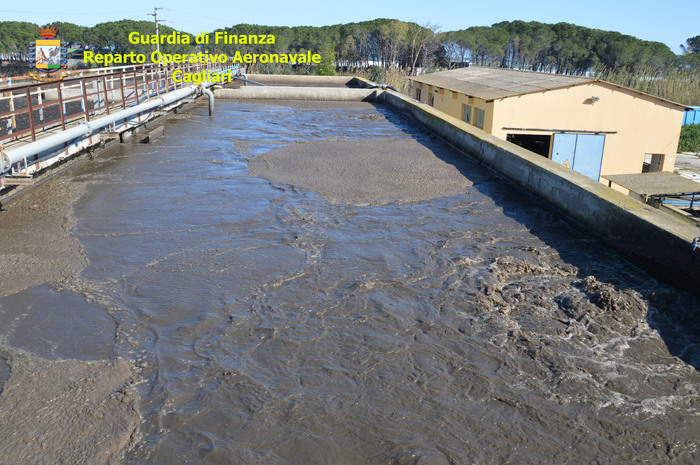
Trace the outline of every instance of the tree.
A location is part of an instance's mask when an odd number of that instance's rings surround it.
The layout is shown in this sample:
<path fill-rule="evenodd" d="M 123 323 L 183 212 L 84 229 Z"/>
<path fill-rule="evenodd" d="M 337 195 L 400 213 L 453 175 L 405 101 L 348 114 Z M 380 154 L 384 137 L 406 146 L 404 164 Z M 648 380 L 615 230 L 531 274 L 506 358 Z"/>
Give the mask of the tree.
<path fill-rule="evenodd" d="M 66 22 L 56 22 L 51 24 L 59 30 L 58 37 L 67 44 L 68 48 L 74 48 L 79 45 L 81 46 L 86 45 L 82 42 L 86 39 L 86 32 L 89 28 Z"/>
<path fill-rule="evenodd" d="M 435 35 L 439 30 L 438 26 L 427 23 L 422 26 L 412 23 L 408 23 L 408 27 L 406 33 L 407 50 L 409 58 L 409 67 L 410 75 L 416 75 L 416 68 L 419 63 L 426 65 L 432 64 L 439 43 L 435 39 Z"/>
<path fill-rule="evenodd" d="M 316 74 L 324 76 L 336 76 L 335 61 L 335 43 L 331 42 L 332 43 L 326 44 L 320 53 L 321 57 L 321 61 L 317 64 L 316 69 Z"/>
<path fill-rule="evenodd" d="M 25 56 L 29 51 L 29 44 L 39 38 L 38 31 L 39 26 L 35 23 L 10 21 L 8 22 L 0 22 L 0 53 L 21 53 Z"/>
<path fill-rule="evenodd" d="M 684 53 L 679 60 L 680 64 L 686 66 L 698 69 L 700 69 L 700 35 L 687 39 L 687 40 L 685 45 L 680 45 Z"/>
<path fill-rule="evenodd" d="M 243 53 L 321 53 L 326 55 L 326 61 L 343 67 L 366 67 L 379 64 L 384 70 L 397 66 L 413 75 L 421 67 L 453 67 L 469 61 L 483 65 L 571 74 L 583 74 L 602 69 L 625 69 L 634 74 L 640 70 L 658 72 L 676 67 L 700 67 L 700 36 L 690 37 L 683 46 L 684 54 L 677 57 L 664 43 L 644 41 L 618 32 L 592 29 L 566 23 L 546 24 L 537 22 L 505 21 L 488 27 L 478 26 L 438 34 L 438 28 L 429 24 L 420 25 L 393 19 L 376 20 L 320 27 L 303 26 L 281 27 L 241 24 L 216 30 L 233 35 L 275 35 L 275 44 L 215 44 L 211 33 L 207 51 L 232 55 L 237 51 Z M 91 28 L 68 23 L 54 23 L 59 29 L 59 37 L 69 45 L 112 53 L 141 53 L 149 55 L 156 46 L 149 44 L 131 44 L 127 36 L 132 32 L 148 36 L 154 34 L 154 24 L 149 21 L 120 20 L 98 24 Z M 27 55 L 31 42 L 39 38 L 36 23 L 0 22 L 0 53 Z M 260 65 L 261 70 L 271 72 L 313 72 L 312 65 L 281 65 L 274 67 Z M 189 44 L 162 44 L 161 51 L 168 53 L 191 53 L 195 50 L 192 36 Z M 175 29 L 161 25 L 161 35 L 171 34 Z"/>
<path fill-rule="evenodd" d="M 700 35 L 687 39 L 686 44 L 681 46 L 685 54 L 700 54 Z"/>

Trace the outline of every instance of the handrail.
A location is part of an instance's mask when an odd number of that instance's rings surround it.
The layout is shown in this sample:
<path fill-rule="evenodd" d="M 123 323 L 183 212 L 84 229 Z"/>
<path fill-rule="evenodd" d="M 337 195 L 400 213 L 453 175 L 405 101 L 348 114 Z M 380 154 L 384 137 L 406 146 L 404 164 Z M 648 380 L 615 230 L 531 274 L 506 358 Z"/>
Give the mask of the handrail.
<path fill-rule="evenodd" d="M 86 137 L 103 128 L 131 118 L 154 109 L 164 107 L 195 93 L 200 89 L 210 97 L 210 115 L 213 110 L 212 95 L 205 89 L 212 83 L 203 83 L 201 87 L 176 81 L 173 77 L 174 72 L 180 70 L 191 73 L 209 70 L 214 73 L 222 73 L 220 65 L 195 63 L 176 65 L 147 67 L 140 70 L 132 69 L 116 73 L 96 75 L 48 83 L 38 83 L 0 91 L 0 112 L 3 107 L 3 99 L 8 101 L 9 111 L 0 114 L 0 149 L 3 141 L 30 135 L 32 142 L 0 152 L 0 175 L 11 168 L 13 164 L 31 157 L 37 161 L 43 152 L 55 150 L 76 139 Z M 61 132 L 37 139 L 37 132 L 50 127 L 61 126 Z M 77 124 L 67 129 L 67 123 L 81 122 Z M 8 123 L 3 135 L 3 120 Z M 22 108 L 16 108 L 16 99 Z"/>
<path fill-rule="evenodd" d="M 183 87 L 183 83 L 176 82 L 173 78 L 173 72 L 179 70 L 191 73 L 195 73 L 221 66 L 210 63 L 187 63 L 164 66 L 155 64 L 126 66 L 100 69 L 99 73 L 85 76 L 77 76 L 54 82 L 36 82 L 0 89 L 0 144 L 28 136 L 35 142 L 39 132 L 60 125 L 64 129 L 67 122 L 78 120 L 89 120 L 100 115 L 138 104 L 144 100 Z"/>

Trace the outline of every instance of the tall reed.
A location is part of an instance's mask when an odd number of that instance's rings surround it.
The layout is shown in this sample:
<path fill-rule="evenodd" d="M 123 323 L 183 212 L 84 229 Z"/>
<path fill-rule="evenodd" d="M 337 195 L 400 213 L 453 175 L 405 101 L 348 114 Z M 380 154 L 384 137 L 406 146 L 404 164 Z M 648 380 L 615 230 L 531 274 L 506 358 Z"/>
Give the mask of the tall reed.
<path fill-rule="evenodd" d="M 615 84 L 634 89 L 655 96 L 686 105 L 700 105 L 700 70 L 687 68 L 672 68 L 661 70 L 643 66 L 633 70 L 626 68 L 602 69 L 595 73 L 596 78 Z"/>
<path fill-rule="evenodd" d="M 392 68 L 387 71 L 377 65 L 369 68 L 356 70 L 350 74 L 368 79 L 378 84 L 384 84 L 393 87 L 402 93 L 408 96 L 411 96 L 410 86 L 410 82 L 405 71 L 398 69 Z"/>

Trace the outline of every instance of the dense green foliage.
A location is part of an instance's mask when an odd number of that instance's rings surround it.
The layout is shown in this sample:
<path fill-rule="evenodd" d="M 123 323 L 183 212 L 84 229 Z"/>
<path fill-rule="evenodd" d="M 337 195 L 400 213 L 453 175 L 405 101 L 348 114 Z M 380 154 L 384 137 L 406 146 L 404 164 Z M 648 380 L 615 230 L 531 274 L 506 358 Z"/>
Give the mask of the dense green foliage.
<path fill-rule="evenodd" d="M 334 62 L 335 60 L 335 43 L 331 43 L 329 44 L 325 44 L 323 50 L 320 51 L 321 57 L 321 61 L 316 67 L 316 74 L 326 76 L 332 76 L 337 75 Z"/>
<path fill-rule="evenodd" d="M 517 21 L 497 23 L 490 27 L 476 27 L 437 34 L 434 27 L 389 19 L 320 27 L 277 27 L 243 24 L 217 30 L 233 34 L 273 34 L 277 40 L 275 46 L 259 45 L 214 44 L 212 31 L 209 48 L 229 54 L 238 49 L 243 53 L 297 53 L 309 50 L 320 53 L 334 47 L 334 62 L 340 67 L 368 67 L 376 64 L 386 69 L 397 67 L 409 72 L 436 64 L 446 67 L 454 67 L 468 61 L 482 65 L 573 74 L 585 73 L 598 69 L 663 69 L 680 64 L 696 65 L 700 54 L 700 36 L 688 39 L 684 55 L 677 57 L 665 44 L 640 40 L 617 32 L 592 29 L 565 23 L 551 24 Z M 123 20 L 97 24 L 93 28 L 62 22 L 53 24 L 60 29 L 59 36 L 72 47 L 80 46 L 92 49 L 108 49 L 114 53 L 136 52 L 143 53 L 153 49 L 150 45 L 133 45 L 126 40 L 129 33 L 153 34 L 153 22 Z M 0 23 L 0 53 L 26 52 L 29 43 L 37 38 L 37 24 L 10 21 Z M 163 49 L 170 52 L 192 50 L 192 46 L 165 45 Z M 174 30 L 162 24 L 161 35 Z"/>
<path fill-rule="evenodd" d="M 685 52 L 691 54 L 700 54 L 700 35 L 688 39 L 685 46 L 681 46 L 683 47 Z"/>
<path fill-rule="evenodd" d="M 684 54 L 681 58 L 682 63 L 687 66 L 692 67 L 698 69 L 700 68 L 700 35 L 688 39 L 685 45 L 681 45 L 682 49 L 684 50 Z"/>
<path fill-rule="evenodd" d="M 154 44 L 133 44 L 129 42 L 129 33 L 137 32 L 141 35 L 147 36 L 155 34 L 153 22 L 145 21 L 122 20 L 97 24 L 92 28 L 87 28 L 82 44 L 100 50 L 108 50 L 112 53 L 127 53 L 131 52 L 147 54 L 156 49 Z M 162 44 L 161 51 L 172 53 L 192 52 L 194 45 Z M 176 30 L 164 25 L 159 25 L 159 31 L 161 36 L 172 34 Z M 182 33 L 188 36 L 191 43 L 195 42 L 190 34 Z M 59 35 L 64 32 L 60 30 Z"/>
<path fill-rule="evenodd" d="M 96 50 L 107 50 L 111 53 L 127 53 L 133 51 L 137 53 L 149 53 L 156 46 L 129 43 L 128 36 L 131 31 L 146 35 L 154 34 L 154 22 L 145 21 L 121 20 L 97 24 L 93 27 L 86 27 L 64 22 L 56 22 L 51 25 L 59 29 L 58 37 L 67 44 L 69 48 L 81 48 Z M 40 38 L 38 32 L 39 25 L 32 23 L 8 21 L 10 22 L 0 22 L 0 53 L 12 54 L 17 53 L 27 54 L 29 50 L 29 44 Z M 164 49 L 171 52 L 192 50 L 194 46 L 172 45 L 165 44 Z M 160 35 L 171 34 L 176 29 L 160 24 Z"/>
<path fill-rule="evenodd" d="M 222 52 L 231 55 L 236 51 L 243 53 L 302 53 L 309 51 L 322 54 L 325 61 L 316 72 L 331 73 L 329 66 L 336 65 L 341 68 L 362 68 L 378 64 L 387 69 L 394 67 L 411 69 L 436 63 L 444 54 L 432 28 L 390 19 L 379 19 L 366 22 L 322 27 L 276 27 L 242 24 L 210 32 L 208 50 L 212 52 Z M 123 20 L 97 24 L 92 29 L 68 23 L 54 23 L 59 29 L 59 37 L 69 43 L 69 47 L 78 46 L 93 50 L 107 50 L 113 53 L 144 53 L 152 50 L 154 46 L 129 44 L 128 34 L 135 31 L 144 34 L 153 34 L 153 22 Z M 36 23 L 0 22 L 0 53 L 27 53 L 30 43 L 38 37 Z M 217 31 L 225 32 L 230 35 L 250 35 L 270 34 L 275 36 L 275 45 L 259 44 L 215 44 L 214 35 Z M 259 65 L 252 67 L 251 71 L 276 72 L 291 72 L 292 65 Z M 169 52 L 193 51 L 195 46 L 166 45 L 160 49 Z M 174 31 L 166 26 L 161 26 L 161 35 Z M 313 72 L 312 66 L 300 71 Z"/>
<path fill-rule="evenodd" d="M 428 66 L 444 57 L 435 33 L 432 28 L 390 19 L 378 19 L 372 21 L 320 27 L 301 26 L 297 27 L 276 27 L 242 24 L 219 30 L 232 35 L 251 34 L 270 34 L 275 36 L 276 42 L 275 46 L 259 45 L 214 44 L 214 30 L 210 35 L 210 49 L 231 55 L 235 50 L 244 53 L 298 53 L 310 50 L 323 56 L 331 46 L 335 49 L 333 60 L 339 69 L 355 69 L 378 65 L 386 69 L 393 67 L 409 70 L 421 66 Z M 277 65 L 259 65 L 251 70 L 282 72 Z"/>
<path fill-rule="evenodd" d="M 533 22 L 514 21 L 498 23 L 490 27 L 475 27 L 441 34 L 440 39 L 452 62 L 463 62 L 468 60 L 481 65 L 572 74 L 581 74 L 600 67 L 615 68 L 621 67 L 634 68 L 641 66 L 663 68 L 674 64 L 677 57 L 665 44 L 641 40 L 621 33 L 587 28 L 566 23 L 548 24 Z"/>
<path fill-rule="evenodd" d="M 10 22 L 0 22 L 0 53 L 5 53 L 9 54 L 18 53 L 27 53 L 30 42 L 34 41 L 38 38 L 37 25 L 32 23 L 24 22 L 8 21 Z"/>
<path fill-rule="evenodd" d="M 681 132 L 679 145 L 678 152 L 691 152 L 700 153 L 700 125 L 687 125 L 682 127 Z"/>
<path fill-rule="evenodd" d="M 463 30 L 439 33 L 436 27 L 389 19 L 377 20 L 320 27 L 277 27 L 243 24 L 211 31 L 207 50 L 231 55 L 238 51 L 242 53 L 320 53 L 324 59 L 319 65 L 255 64 L 248 66 L 248 72 L 333 74 L 337 71 L 371 73 L 380 81 L 390 76 L 396 83 L 405 76 L 427 71 L 462 66 L 468 61 L 482 65 L 571 74 L 590 74 L 618 84 L 687 104 L 700 104 L 700 36 L 689 38 L 683 47 L 685 53 L 677 56 L 664 44 L 642 40 L 615 32 L 587 28 L 565 23 L 551 24 L 517 21 L 497 23 L 490 27 L 472 27 Z M 68 43 L 69 48 L 80 48 L 113 53 L 147 53 L 156 48 L 152 44 L 129 44 L 128 34 L 135 31 L 145 35 L 154 34 L 153 22 L 123 20 L 97 24 L 93 27 L 84 27 L 69 23 L 53 23 L 59 30 L 59 37 Z M 38 37 L 36 23 L 0 22 L 0 53 L 27 53 L 30 43 Z M 274 35 L 276 44 L 255 44 L 215 43 L 214 34 L 218 31 L 233 35 Z M 194 52 L 195 45 L 165 45 L 160 46 L 162 51 L 172 53 Z M 161 25 L 161 35 L 172 33 L 172 28 Z"/>

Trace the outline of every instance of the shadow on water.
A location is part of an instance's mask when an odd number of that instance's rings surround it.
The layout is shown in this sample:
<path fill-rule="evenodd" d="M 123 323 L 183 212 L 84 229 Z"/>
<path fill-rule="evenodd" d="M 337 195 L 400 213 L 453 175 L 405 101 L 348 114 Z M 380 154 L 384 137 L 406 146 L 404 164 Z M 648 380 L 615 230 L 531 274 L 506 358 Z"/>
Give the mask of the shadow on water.
<path fill-rule="evenodd" d="M 409 116 L 382 105 L 378 103 L 377 110 L 404 132 L 435 153 L 441 160 L 454 166 L 466 177 L 474 182 L 473 188 L 493 200 L 506 216 L 518 222 L 547 246 L 557 251 L 561 259 L 577 269 L 577 280 L 573 285 L 583 292 L 591 304 L 600 306 L 602 297 L 598 291 L 591 291 L 584 283 L 587 278 L 593 277 L 601 284 L 613 286 L 616 291 L 612 298 L 616 298 L 630 291 L 636 292 L 647 306 L 646 318 L 649 326 L 658 332 L 670 353 L 696 369 L 700 369 L 700 297 L 660 281 L 630 261 L 610 245 L 605 244 L 590 231 L 578 224 L 570 217 L 534 194 L 515 184 L 502 175 L 491 170 L 456 148 L 449 154 L 435 148 L 445 144 L 444 140 L 429 132 Z M 414 131 L 416 125 L 422 129 L 418 132 Z"/>
<path fill-rule="evenodd" d="M 5 359 L 5 354 L 0 350 L 0 395 L 3 391 L 4 387 L 10 376 L 10 368 Z"/>

